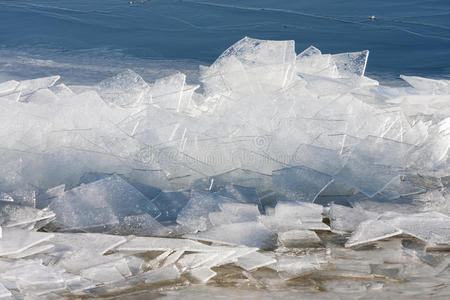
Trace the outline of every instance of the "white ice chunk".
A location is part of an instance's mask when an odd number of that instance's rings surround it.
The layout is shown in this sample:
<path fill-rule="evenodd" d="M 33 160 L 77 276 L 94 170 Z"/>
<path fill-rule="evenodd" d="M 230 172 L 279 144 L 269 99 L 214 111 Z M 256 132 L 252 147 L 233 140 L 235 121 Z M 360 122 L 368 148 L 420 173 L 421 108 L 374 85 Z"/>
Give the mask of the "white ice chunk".
<path fill-rule="evenodd" d="M 314 202 L 319 194 L 334 180 L 329 175 L 304 167 L 292 167 L 272 172 L 272 177 L 274 188 L 278 196 L 283 200 L 302 202 Z"/>
<path fill-rule="evenodd" d="M 36 209 L 32 207 L 20 205 L 13 202 L 8 202 L 0 201 L 0 222 L 3 227 L 9 227 L 20 226 L 33 223 L 39 221 L 52 219 L 55 215 L 53 212 L 45 209 L 41 210 Z"/>
<path fill-rule="evenodd" d="M 332 55 L 332 60 L 335 64 L 339 73 L 340 77 L 362 76 L 364 75 L 367 63 L 369 53 L 368 49 L 360 52 L 355 52 L 343 53 Z"/>
<path fill-rule="evenodd" d="M 3 231 L 2 238 L 0 241 L 0 256 L 5 256 L 13 254 L 17 254 L 30 248 L 42 242 L 47 241 L 53 237 L 54 235 L 50 233 L 35 232 L 26 230 L 11 228 L 4 228 Z"/>
<path fill-rule="evenodd" d="M 270 265 L 276 262 L 277 260 L 267 255 L 262 254 L 258 252 L 255 252 L 239 257 L 236 263 L 238 266 L 248 271 L 250 271 Z"/>
<path fill-rule="evenodd" d="M 224 203 L 219 205 L 221 210 L 220 212 L 215 212 L 209 213 L 209 219 L 211 223 L 215 226 L 225 224 L 237 223 L 248 222 L 252 222 L 257 221 L 260 214 L 257 205 L 250 204 L 232 203 Z"/>
<path fill-rule="evenodd" d="M 144 81 L 140 75 L 131 70 L 127 70 L 120 73 L 113 77 L 100 82 L 96 87 L 101 97 L 107 102 L 123 107 L 130 107 L 145 103 L 150 103 L 151 99 L 149 93 L 149 85 Z"/>
<path fill-rule="evenodd" d="M 213 271 L 209 268 L 205 267 L 200 267 L 202 268 L 197 268 L 192 270 L 189 272 L 189 276 L 193 278 L 195 282 L 205 283 L 209 281 L 209 280 L 217 275 L 217 273 Z"/>
<path fill-rule="evenodd" d="M 358 226 L 346 243 L 344 247 L 352 247 L 357 246 L 376 241 L 401 234 L 403 232 L 388 223 L 378 220 L 368 220 L 359 224 Z"/>
<path fill-rule="evenodd" d="M 185 239 L 162 238 L 152 237 L 135 237 L 118 248 L 119 251 L 141 252 L 154 251 L 178 250 L 198 252 L 209 252 L 214 251 L 214 248 L 203 244 L 198 242 Z"/>
<path fill-rule="evenodd" d="M 154 217 L 159 216 L 159 211 L 154 204 L 135 188 L 117 175 L 113 176 L 87 184 L 82 185 L 66 192 L 61 196 L 52 201 L 49 207 L 56 213 L 56 221 L 65 227 L 73 229 L 86 229 L 116 224 L 119 223 L 121 218 L 132 215 L 147 213 Z"/>
<path fill-rule="evenodd" d="M 278 237 L 279 240 L 282 245 L 289 248 L 301 248 L 316 247 L 321 244 L 321 240 L 314 231 L 306 230 L 293 230 L 285 232 L 279 234 Z"/>
<path fill-rule="evenodd" d="M 276 235 L 274 234 L 261 224 L 256 222 L 248 222 L 246 223 L 241 223 L 227 224 L 214 227 L 206 231 L 200 232 L 194 235 L 186 235 L 186 237 L 199 240 L 234 245 L 244 245 L 250 247 L 255 247 L 266 250 L 267 249 L 269 250 L 274 248 L 276 243 Z"/>
<path fill-rule="evenodd" d="M 179 271 L 175 265 L 169 265 L 164 267 L 144 273 L 143 275 L 145 279 L 145 283 L 151 284 L 163 282 L 168 281 L 172 281 L 178 279 L 181 275 Z"/>
<path fill-rule="evenodd" d="M 58 76 L 52 76 L 27 80 L 20 81 L 19 85 L 17 86 L 16 90 L 21 91 L 21 96 L 22 98 L 27 96 L 31 94 L 40 89 L 43 89 L 48 88 L 54 85 L 60 78 L 60 76 L 56 75 Z"/>
<path fill-rule="evenodd" d="M 205 230 L 210 227 L 209 214 L 211 212 L 219 211 L 219 204 L 229 202 L 233 202 L 233 200 L 213 193 L 202 192 L 196 191 L 191 192 L 191 198 L 184 208 L 182 209 L 177 218 L 177 223 L 178 223 L 194 230 Z"/>

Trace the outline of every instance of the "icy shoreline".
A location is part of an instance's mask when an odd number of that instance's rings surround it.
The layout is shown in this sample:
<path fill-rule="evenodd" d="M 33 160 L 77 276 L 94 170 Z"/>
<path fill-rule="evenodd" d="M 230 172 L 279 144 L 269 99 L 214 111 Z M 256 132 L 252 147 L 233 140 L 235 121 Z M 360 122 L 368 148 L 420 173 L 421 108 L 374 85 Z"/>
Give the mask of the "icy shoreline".
<path fill-rule="evenodd" d="M 150 83 L 130 69 L 89 87 L 60 84 L 58 75 L 20 81 L 12 80 L 0 82 L 0 166 L 0 297 L 97 297 L 138 290 L 166 292 L 182 291 L 191 284 L 246 286 L 255 291 L 281 291 L 286 285 L 294 291 L 300 287 L 315 297 L 353 293 L 390 293 L 402 295 L 423 295 L 419 288 L 411 290 L 412 282 L 430 290 L 427 295 L 448 296 L 450 232 L 449 156 L 450 138 L 450 81 L 401 76 L 410 86 L 387 87 L 364 75 L 369 51 L 329 55 L 312 46 L 297 55 L 293 41 L 267 41 L 244 38 L 229 48 L 209 67 L 201 66 L 197 85 L 189 84 L 185 74 L 177 72 Z"/>

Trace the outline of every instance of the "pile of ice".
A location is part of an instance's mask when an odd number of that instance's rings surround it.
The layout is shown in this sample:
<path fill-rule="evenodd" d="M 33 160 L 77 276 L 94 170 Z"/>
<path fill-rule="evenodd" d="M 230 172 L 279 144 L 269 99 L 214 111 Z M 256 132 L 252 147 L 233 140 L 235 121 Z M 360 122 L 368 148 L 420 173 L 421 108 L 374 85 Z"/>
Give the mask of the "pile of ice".
<path fill-rule="evenodd" d="M 441 274 L 449 262 L 445 251 L 437 259 L 426 251 L 450 248 L 450 81 L 403 76 L 409 87 L 386 87 L 364 75 L 369 51 L 337 54 L 323 54 L 313 46 L 296 55 L 293 41 L 267 41 L 244 38 L 225 51 L 210 67 L 200 67 L 200 83 L 188 84 L 185 74 L 179 73 L 148 83 L 131 69 L 91 86 L 67 86 L 58 82 L 59 76 L 0 83 L 0 290 L 0 297 L 46 296 L 108 294 L 138 286 L 158 285 L 162 282 L 207 282 L 221 272 L 221 266 L 234 264 L 255 287 L 262 285 L 253 272 L 260 268 L 273 270 L 283 281 L 333 268 L 335 276 L 354 276 L 354 270 L 342 269 L 343 251 L 346 259 L 362 253 L 347 248 L 363 246 L 396 236 L 403 238 L 401 247 L 388 246 L 389 253 L 406 253 L 431 267 L 425 274 Z M 369 254 L 358 274 L 390 277 L 381 260 Z M 335 242 L 336 235 L 344 238 L 343 243 Z M 297 249 L 317 249 L 299 253 Z"/>

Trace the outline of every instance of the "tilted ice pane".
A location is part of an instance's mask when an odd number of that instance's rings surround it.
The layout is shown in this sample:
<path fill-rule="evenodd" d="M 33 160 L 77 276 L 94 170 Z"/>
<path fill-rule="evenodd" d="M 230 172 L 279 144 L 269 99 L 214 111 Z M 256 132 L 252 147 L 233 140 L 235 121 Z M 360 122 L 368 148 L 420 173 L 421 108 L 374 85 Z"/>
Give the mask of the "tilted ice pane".
<path fill-rule="evenodd" d="M 193 278 L 196 281 L 201 283 L 205 283 L 217 275 L 217 273 L 213 271 L 209 268 L 205 267 L 202 267 L 191 270 L 189 273 L 189 276 Z"/>
<path fill-rule="evenodd" d="M 145 279 L 145 283 L 152 284 L 162 282 L 175 280 L 179 278 L 181 274 L 175 265 L 168 265 L 168 266 L 160 268 L 159 269 L 150 271 L 143 274 L 143 278 Z"/>
<path fill-rule="evenodd" d="M 416 76 L 412 76 L 400 75 L 400 78 L 406 81 L 408 84 L 417 89 L 422 90 L 429 92 L 437 92 L 435 91 L 443 92 L 447 92 L 447 94 L 450 90 L 450 81 L 448 80 L 438 80 L 425 78 Z"/>
<path fill-rule="evenodd" d="M 53 76 L 33 79 L 29 80 L 20 81 L 19 85 L 17 86 L 16 90 L 21 92 L 21 97 L 25 102 L 27 97 L 28 96 L 36 91 L 40 89 L 48 88 L 52 86 L 61 78 L 58 74 L 57 76 Z"/>
<path fill-rule="evenodd" d="M 293 230 L 281 233 L 278 236 L 279 242 L 284 246 L 290 248 L 301 248 L 316 247 L 321 244 L 321 240 L 314 231 L 306 230 Z"/>
<path fill-rule="evenodd" d="M 332 182 L 331 176 L 316 171 L 305 167 L 292 167 L 273 172 L 272 177 L 274 188 L 278 196 L 283 200 L 302 202 L 314 202 L 317 197 L 323 189 Z"/>
<path fill-rule="evenodd" d="M 406 166 L 406 158 L 411 145 L 397 142 L 390 140 L 374 137 L 368 137 L 356 146 L 346 164 L 334 178 L 360 191 L 369 197 L 372 197 L 381 191 L 402 174 L 403 170 Z"/>
<path fill-rule="evenodd" d="M 209 217 L 208 216 L 210 212 L 219 211 L 219 204 L 227 202 L 234 202 L 231 198 L 224 197 L 213 193 L 194 191 L 192 191 L 190 200 L 183 209 L 179 212 L 177 219 L 177 223 L 178 223 L 194 230 L 206 230 L 210 225 Z"/>
<path fill-rule="evenodd" d="M 104 179 L 80 186 L 66 192 L 61 196 L 52 201 L 50 206 L 57 216 L 57 222 L 68 228 L 88 228 L 116 224 L 120 221 L 118 220 L 126 216 L 147 213 L 154 217 L 160 216 L 159 210 L 143 195 L 140 192 L 117 175 L 112 176 Z"/>
<path fill-rule="evenodd" d="M 262 254 L 258 252 L 255 252 L 239 257 L 236 263 L 238 266 L 248 271 L 252 271 L 252 270 L 270 265 L 276 262 L 276 259 L 273 258 L 267 255 Z"/>
<path fill-rule="evenodd" d="M 175 221 L 179 213 L 188 202 L 189 201 L 190 193 L 188 192 L 161 192 L 156 198 L 151 201 L 158 207 L 159 211 L 160 209 L 161 215 L 157 219 L 160 221 Z"/>
<path fill-rule="evenodd" d="M 177 250 L 197 252 L 207 252 L 216 251 L 214 248 L 198 242 L 190 240 L 184 239 L 165 238 L 151 237 L 135 237 L 118 248 L 119 251 L 138 252 L 156 251 Z"/>
<path fill-rule="evenodd" d="M 369 53 L 368 49 L 360 52 L 354 52 L 344 53 L 332 55 L 332 61 L 335 63 L 340 76 L 343 77 L 360 76 L 364 75 L 367 63 Z"/>
<path fill-rule="evenodd" d="M 221 76 L 225 79 L 221 82 L 216 80 L 212 85 L 206 81 L 207 86 L 212 92 L 228 89 L 223 87 L 227 85 L 226 80 L 231 77 L 242 76 L 242 82 L 249 82 L 249 85 L 236 88 L 238 92 L 254 92 L 255 88 L 266 91 L 274 91 L 287 85 L 292 79 L 295 67 L 295 57 L 294 41 L 264 41 L 245 37 L 226 50 L 203 75 L 202 77 L 206 79 Z M 223 62 L 231 60 L 238 61 L 233 64 L 241 64 L 235 70 L 243 69 L 240 73 L 235 71 L 231 73 L 225 68 L 229 67 Z"/>
<path fill-rule="evenodd" d="M 96 87 L 101 97 L 107 102 L 123 107 L 128 107 L 151 102 L 151 99 L 149 95 L 149 85 L 144 81 L 140 75 L 131 70 L 127 70 L 120 73 L 99 83 Z"/>
<path fill-rule="evenodd" d="M 54 218 L 55 214 L 53 212 L 46 209 L 42 210 L 35 209 L 35 208 L 18 204 L 11 202 L 0 201 L 0 221 L 3 227 L 10 227 L 23 225 L 42 220 Z"/>
<path fill-rule="evenodd" d="M 383 221 L 377 220 L 368 220 L 359 224 L 358 226 L 346 243 L 344 247 L 352 247 L 361 245 L 379 240 L 398 235 L 402 233 L 402 231 L 391 225 Z"/>
<path fill-rule="evenodd" d="M 147 214 L 138 214 L 140 215 L 125 216 L 119 224 L 109 231 L 115 234 L 132 235 L 130 234 L 141 236 L 164 236 L 169 234 L 170 230 L 165 227 L 152 217 Z"/>
<path fill-rule="evenodd" d="M 260 223 L 252 222 L 246 223 L 239 223 L 222 225 L 214 227 L 206 231 L 200 232 L 194 235 L 186 235 L 186 237 L 199 240 L 235 245 L 244 245 L 250 247 L 257 247 L 266 250 L 274 249 L 276 242 L 276 235 L 270 231 Z"/>
<path fill-rule="evenodd" d="M 332 231 L 338 233 L 347 232 L 351 232 L 355 230 L 361 222 L 374 218 L 378 215 L 375 213 L 368 212 L 362 209 L 352 208 L 340 205 L 332 204 L 329 211 L 330 226 Z"/>
<path fill-rule="evenodd" d="M 332 176 L 339 172 L 342 167 L 344 163 L 343 159 L 338 151 L 306 144 L 302 144 L 298 146 L 298 147 L 294 156 L 294 161 L 291 163 L 297 165 L 302 165 L 312 169 Z"/>
<path fill-rule="evenodd" d="M 150 92 L 152 96 L 153 103 L 158 106 L 162 108 L 178 112 L 185 110 L 191 105 L 191 100 L 193 92 L 199 87 L 197 86 L 190 86 L 186 84 L 186 75 L 182 73 L 176 73 L 176 74 L 166 77 L 157 80 L 153 85 Z"/>
<path fill-rule="evenodd" d="M 388 221 L 389 223 L 405 233 L 427 242 L 433 245 L 450 245 L 450 217 L 441 213 L 433 212 L 426 212 L 426 213 L 406 215 L 400 215 Z"/>
<path fill-rule="evenodd" d="M 21 229 L 7 228 L 2 229 L 2 237 L 0 240 L 0 254 L 1 256 L 20 253 L 20 252 L 25 250 L 47 240 L 51 239 L 54 235 L 50 233 L 35 232 Z"/>
<path fill-rule="evenodd" d="M 301 53 L 297 55 L 296 62 L 296 71 L 300 73 L 307 74 L 313 74 L 321 76 L 330 77 L 337 77 L 337 69 L 335 64 L 331 59 L 331 55 L 327 54 L 322 54 L 320 50 L 313 46 L 310 46 Z"/>
<path fill-rule="evenodd" d="M 230 203 L 224 203 L 219 205 L 221 210 L 220 212 L 213 212 L 209 213 L 209 219 L 211 223 L 215 226 L 225 224 L 237 223 L 257 221 L 260 215 L 259 210 L 257 205 L 252 204 Z"/>

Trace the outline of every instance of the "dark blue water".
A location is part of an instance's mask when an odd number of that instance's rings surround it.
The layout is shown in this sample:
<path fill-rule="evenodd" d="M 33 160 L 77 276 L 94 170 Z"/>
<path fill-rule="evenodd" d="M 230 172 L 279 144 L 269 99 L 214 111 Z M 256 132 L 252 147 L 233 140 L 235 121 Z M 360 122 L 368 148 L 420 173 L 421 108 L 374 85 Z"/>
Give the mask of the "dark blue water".
<path fill-rule="evenodd" d="M 39 52 L 41 57 L 51 59 L 54 52 L 59 57 L 69 56 L 73 58 L 76 53 L 90 49 L 96 53 L 107 53 L 114 50 L 135 59 L 193 60 L 209 64 L 229 46 L 244 36 L 265 39 L 294 39 L 298 53 L 310 45 L 314 45 L 326 53 L 335 53 L 367 49 L 371 50 L 367 72 L 376 76 L 396 78 L 400 74 L 412 74 L 433 77 L 450 77 L 450 0 L 382 0 L 374 1 L 348 0 L 344 1 L 334 0 L 303 1 L 285 0 L 211 0 L 199 1 L 165 0 L 137 1 L 131 6 L 128 1 L 116 0 L 0 0 L 0 49 L 11 55 L 14 51 Z M 376 20 L 368 19 L 375 14 Z"/>

